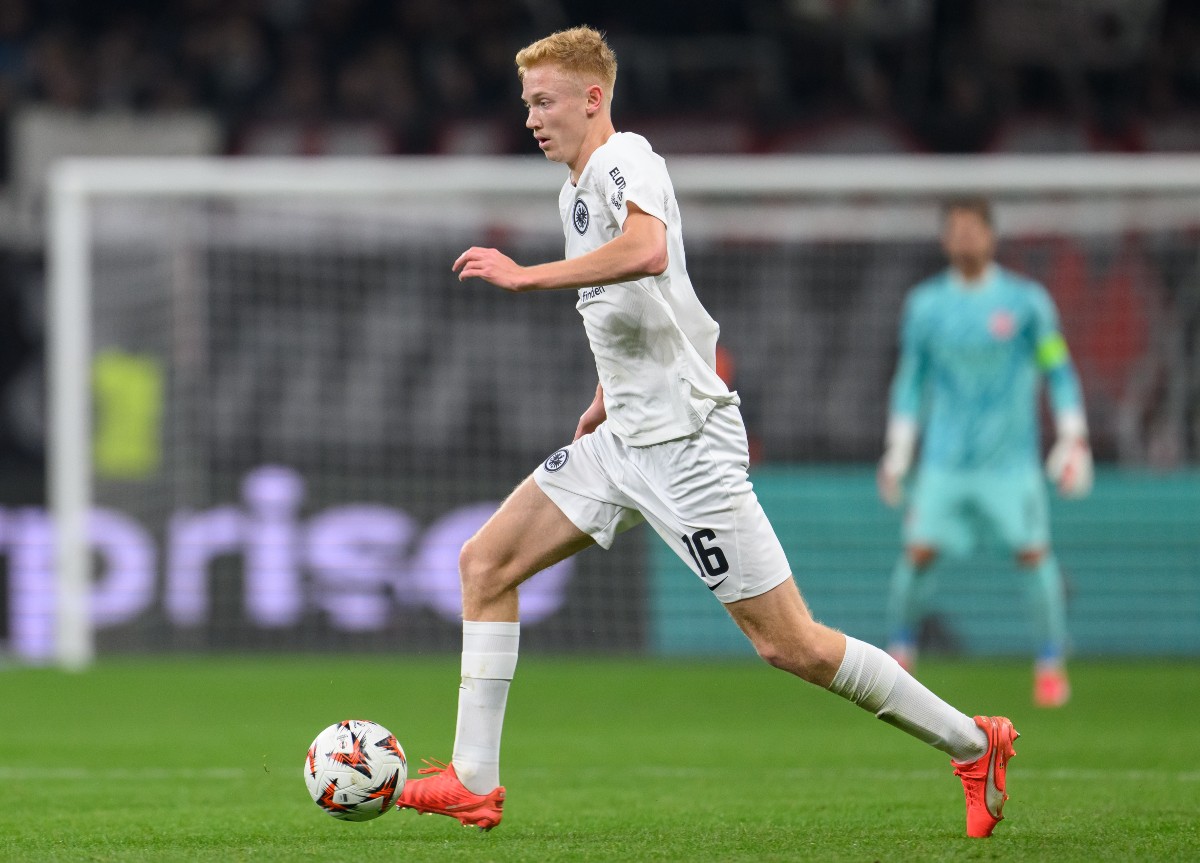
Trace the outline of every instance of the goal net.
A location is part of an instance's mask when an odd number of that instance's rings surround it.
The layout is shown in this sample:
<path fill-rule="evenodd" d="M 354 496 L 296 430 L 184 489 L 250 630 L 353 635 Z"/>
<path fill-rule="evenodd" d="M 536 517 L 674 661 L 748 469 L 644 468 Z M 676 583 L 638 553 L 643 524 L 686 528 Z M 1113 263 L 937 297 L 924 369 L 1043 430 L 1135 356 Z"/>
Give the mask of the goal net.
<path fill-rule="evenodd" d="M 391 161 L 75 161 L 57 167 L 50 195 L 51 513 L 9 512 L 0 523 L 9 544 L 9 634 L 17 654 L 84 666 L 96 652 L 251 650 L 447 652 L 460 646 L 457 551 L 522 477 L 566 441 L 595 389 L 595 372 L 570 291 L 517 295 L 454 278 L 449 265 L 469 245 L 497 246 L 522 263 L 561 258 L 562 230 L 555 204 L 562 167 L 525 159 Z M 1196 463 L 1199 159 L 678 159 L 669 161 L 683 213 L 689 268 L 702 300 L 722 326 L 722 372 L 742 395 L 755 460 L 771 489 L 778 469 L 810 470 L 797 487 L 827 488 L 833 497 L 771 504 L 797 570 L 834 571 L 819 558 L 837 500 L 862 500 L 835 527 L 849 537 L 832 558 L 855 557 L 876 579 L 828 590 L 825 619 L 881 625 L 880 583 L 899 544 L 895 517 L 869 499 L 869 465 L 878 456 L 902 298 L 908 288 L 943 265 L 936 244 L 939 204 L 949 194 L 982 193 L 995 199 L 1004 262 L 1048 284 L 1058 303 L 1085 386 L 1097 453 L 1103 462 L 1178 467 Z M 663 556 L 649 530 L 628 533 L 610 552 L 588 551 L 522 586 L 523 646 L 554 651 L 652 651 L 680 644 L 662 633 L 704 631 L 692 603 L 662 585 Z"/>

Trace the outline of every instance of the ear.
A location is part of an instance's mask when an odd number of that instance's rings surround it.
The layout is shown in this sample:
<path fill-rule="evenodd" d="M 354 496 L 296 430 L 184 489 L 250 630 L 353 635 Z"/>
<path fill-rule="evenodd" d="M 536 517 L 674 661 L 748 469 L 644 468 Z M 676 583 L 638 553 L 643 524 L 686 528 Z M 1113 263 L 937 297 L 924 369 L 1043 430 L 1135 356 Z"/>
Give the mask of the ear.
<path fill-rule="evenodd" d="M 600 111 L 604 104 L 604 92 L 600 86 L 593 84 L 585 89 L 585 104 L 588 115 L 590 116 Z"/>

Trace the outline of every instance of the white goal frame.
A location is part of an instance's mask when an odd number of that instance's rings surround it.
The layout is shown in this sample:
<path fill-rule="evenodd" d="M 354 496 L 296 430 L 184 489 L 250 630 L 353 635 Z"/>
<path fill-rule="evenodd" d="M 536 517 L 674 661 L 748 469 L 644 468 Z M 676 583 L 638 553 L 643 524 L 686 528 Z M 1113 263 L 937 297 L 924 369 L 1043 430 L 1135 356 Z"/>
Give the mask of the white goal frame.
<path fill-rule="evenodd" d="M 91 464 L 91 239 L 88 208 L 92 199 L 106 194 L 124 197 L 340 198 L 370 201 L 397 199 L 435 202 L 450 196 L 468 202 L 483 195 L 545 193 L 545 207 L 554 220 L 554 195 L 563 179 L 563 168 L 535 157 L 350 159 L 250 159 L 231 157 L 194 159 L 68 159 L 55 164 L 49 176 L 47 219 L 48 315 L 48 487 L 56 560 L 56 662 L 67 669 L 85 669 L 95 658 L 95 643 L 88 600 L 91 578 L 86 519 L 92 499 Z M 679 196 L 750 200 L 791 196 L 848 201 L 884 196 L 918 195 L 926 198 L 968 193 L 998 195 L 1200 193 L 1200 155 L 1072 156 L 1002 156 L 800 157 L 786 156 L 678 157 L 670 159 L 670 170 Z"/>

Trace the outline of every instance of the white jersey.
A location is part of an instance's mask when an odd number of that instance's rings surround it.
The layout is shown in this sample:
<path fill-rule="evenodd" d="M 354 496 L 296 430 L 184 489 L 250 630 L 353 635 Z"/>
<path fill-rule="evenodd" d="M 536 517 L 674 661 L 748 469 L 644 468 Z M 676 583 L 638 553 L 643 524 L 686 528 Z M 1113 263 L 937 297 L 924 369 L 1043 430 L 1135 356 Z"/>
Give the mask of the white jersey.
<path fill-rule="evenodd" d="M 559 199 L 568 259 L 588 253 L 621 235 L 629 201 L 666 225 L 668 264 L 663 274 L 632 281 L 579 289 L 577 303 L 596 362 L 609 427 L 625 444 L 646 446 L 691 435 L 701 429 L 710 411 L 717 405 L 740 403 L 715 372 L 719 327 L 699 302 L 686 270 L 679 209 L 665 164 L 641 135 L 618 132 L 593 152 L 576 185 L 565 182 Z"/>

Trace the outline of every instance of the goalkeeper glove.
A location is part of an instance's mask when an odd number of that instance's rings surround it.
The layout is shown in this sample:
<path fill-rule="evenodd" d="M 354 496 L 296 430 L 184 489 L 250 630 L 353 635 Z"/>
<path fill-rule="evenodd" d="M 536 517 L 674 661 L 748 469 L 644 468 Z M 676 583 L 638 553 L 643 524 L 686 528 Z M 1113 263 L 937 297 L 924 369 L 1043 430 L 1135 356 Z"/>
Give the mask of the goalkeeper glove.
<path fill-rule="evenodd" d="M 903 497 L 902 482 L 911 467 L 917 436 L 917 425 L 910 417 L 894 416 L 889 419 L 885 441 L 885 450 L 877 472 L 877 483 L 881 499 L 889 506 L 894 507 L 899 505 Z"/>
<path fill-rule="evenodd" d="M 1093 485 L 1094 465 L 1087 437 L 1086 420 L 1081 412 L 1071 411 L 1057 415 L 1057 439 L 1046 460 L 1046 472 L 1048 477 L 1056 486 L 1060 495 L 1067 498 L 1083 498 L 1089 493 Z"/>

